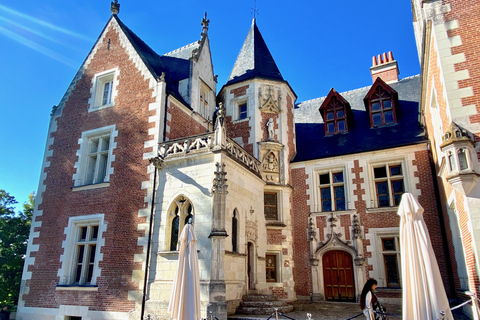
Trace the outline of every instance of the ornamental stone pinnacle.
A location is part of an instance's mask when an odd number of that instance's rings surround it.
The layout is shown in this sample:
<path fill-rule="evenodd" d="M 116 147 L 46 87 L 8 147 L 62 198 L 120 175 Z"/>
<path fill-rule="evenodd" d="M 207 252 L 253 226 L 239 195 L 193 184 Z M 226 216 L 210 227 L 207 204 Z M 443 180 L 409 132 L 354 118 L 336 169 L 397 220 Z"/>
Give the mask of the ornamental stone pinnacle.
<path fill-rule="evenodd" d="M 203 19 L 202 20 L 201 24 L 203 27 L 202 32 L 202 36 L 206 35 L 207 33 L 210 20 L 208 19 L 207 18 L 207 12 L 205 12 L 205 15 Z"/>
<path fill-rule="evenodd" d="M 111 11 L 113 15 L 117 15 L 119 13 L 120 5 L 118 2 L 118 0 L 113 0 L 115 1 L 111 2 Z"/>

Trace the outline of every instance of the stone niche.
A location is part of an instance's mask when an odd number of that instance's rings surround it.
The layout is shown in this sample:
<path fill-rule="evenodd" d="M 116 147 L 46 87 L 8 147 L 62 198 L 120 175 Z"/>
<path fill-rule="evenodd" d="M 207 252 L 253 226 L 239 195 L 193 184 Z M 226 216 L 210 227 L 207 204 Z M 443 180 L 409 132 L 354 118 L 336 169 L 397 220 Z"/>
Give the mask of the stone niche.
<path fill-rule="evenodd" d="M 279 184 L 283 183 L 284 177 L 283 173 L 284 169 L 283 153 L 282 151 L 284 147 L 282 144 L 275 142 L 268 141 L 266 142 L 260 142 L 260 151 L 261 171 L 262 177 L 266 183 Z"/>

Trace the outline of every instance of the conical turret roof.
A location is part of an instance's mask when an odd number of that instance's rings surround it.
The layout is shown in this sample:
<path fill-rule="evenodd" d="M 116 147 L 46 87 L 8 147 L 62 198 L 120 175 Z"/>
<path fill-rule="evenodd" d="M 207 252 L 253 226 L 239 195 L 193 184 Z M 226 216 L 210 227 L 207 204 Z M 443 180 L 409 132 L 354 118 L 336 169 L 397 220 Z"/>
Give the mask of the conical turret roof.
<path fill-rule="evenodd" d="M 251 27 L 242 47 L 226 85 L 227 85 L 253 78 L 261 78 L 284 81 L 284 80 L 266 44 L 256 24 L 256 21 L 254 17 Z"/>

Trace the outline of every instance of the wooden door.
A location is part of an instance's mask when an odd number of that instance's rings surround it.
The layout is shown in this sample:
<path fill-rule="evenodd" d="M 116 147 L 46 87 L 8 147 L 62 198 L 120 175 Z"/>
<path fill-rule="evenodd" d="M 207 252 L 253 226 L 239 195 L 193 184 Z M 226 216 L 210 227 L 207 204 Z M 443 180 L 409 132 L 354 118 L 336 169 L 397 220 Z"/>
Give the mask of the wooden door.
<path fill-rule="evenodd" d="M 349 253 L 341 251 L 331 251 L 324 254 L 323 259 L 323 273 L 324 281 L 325 299 L 329 301 L 355 301 L 355 292 L 352 257 Z"/>

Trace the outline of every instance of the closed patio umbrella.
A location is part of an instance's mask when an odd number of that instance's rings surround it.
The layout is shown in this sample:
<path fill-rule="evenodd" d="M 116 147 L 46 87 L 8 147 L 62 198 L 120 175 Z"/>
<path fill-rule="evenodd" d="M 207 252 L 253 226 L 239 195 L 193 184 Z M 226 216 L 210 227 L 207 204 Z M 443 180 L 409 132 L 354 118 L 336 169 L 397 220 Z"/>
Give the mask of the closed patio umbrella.
<path fill-rule="evenodd" d="M 441 311 L 445 312 L 445 319 L 453 319 L 435 255 L 433 249 L 427 228 L 423 218 L 423 214 L 424 210 L 411 193 L 405 193 L 402 197 L 397 214 L 400 216 L 400 238 L 403 297 L 402 310 L 403 319 L 414 320 L 430 320 L 441 319 Z"/>
<path fill-rule="evenodd" d="M 173 284 L 168 310 L 172 319 L 183 320 L 196 320 L 200 319 L 200 294 L 199 271 L 197 247 L 197 240 L 194 234 L 193 227 L 189 222 L 183 229 L 178 241 L 179 251 L 178 260 L 178 264 Z"/>

